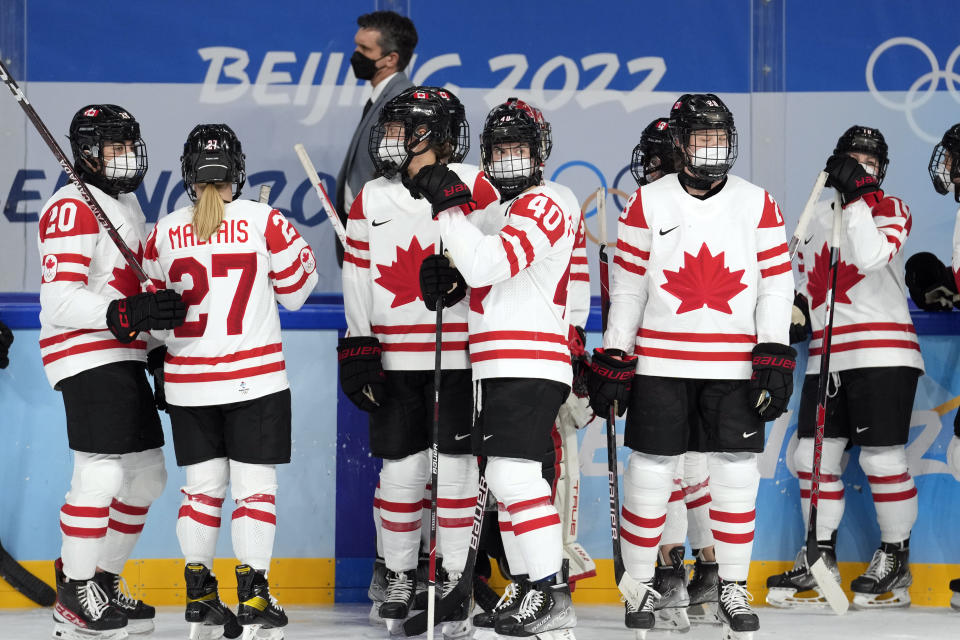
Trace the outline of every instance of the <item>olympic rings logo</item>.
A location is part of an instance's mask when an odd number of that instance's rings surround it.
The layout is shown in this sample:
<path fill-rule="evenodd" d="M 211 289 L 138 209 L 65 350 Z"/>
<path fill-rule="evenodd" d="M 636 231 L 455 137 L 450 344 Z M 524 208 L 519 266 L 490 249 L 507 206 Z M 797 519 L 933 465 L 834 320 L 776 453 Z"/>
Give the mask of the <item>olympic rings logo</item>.
<path fill-rule="evenodd" d="M 934 136 L 927 133 L 917 124 L 914 114 L 916 109 L 926 104 L 935 94 L 942 78 L 948 91 L 955 101 L 960 105 L 960 92 L 956 85 L 960 80 L 960 75 L 953 71 L 955 65 L 960 55 L 960 46 L 954 49 L 947 60 L 944 69 L 940 69 L 938 60 L 933 52 L 923 41 L 910 37 L 896 37 L 887 40 L 879 45 L 870 55 L 865 70 L 866 83 L 871 94 L 880 104 L 892 110 L 905 112 L 906 119 L 911 128 L 918 137 L 930 143 L 937 143 L 940 139 L 939 135 Z M 918 77 L 909 88 L 902 104 L 886 98 L 877 88 L 874 78 L 874 69 L 878 59 L 885 51 L 897 46 L 911 46 L 920 51 L 928 60 L 932 70 Z M 918 98 L 918 93 L 924 84 L 928 86 Z"/>

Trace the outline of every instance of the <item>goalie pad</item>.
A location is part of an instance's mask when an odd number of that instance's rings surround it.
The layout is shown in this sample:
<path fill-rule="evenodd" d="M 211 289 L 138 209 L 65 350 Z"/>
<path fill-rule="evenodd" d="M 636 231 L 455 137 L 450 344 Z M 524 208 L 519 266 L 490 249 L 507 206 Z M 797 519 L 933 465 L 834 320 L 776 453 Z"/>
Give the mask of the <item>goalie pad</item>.
<path fill-rule="evenodd" d="M 596 565 L 588 553 L 577 541 L 577 531 L 579 519 L 580 466 L 579 462 L 577 429 L 588 423 L 594 417 L 587 401 L 571 393 L 559 412 L 556 427 L 560 437 L 561 449 L 555 498 L 554 502 L 561 520 L 563 549 L 563 558 L 569 561 L 569 584 L 573 590 L 576 581 L 596 576 Z"/>
<path fill-rule="evenodd" d="M 923 252 L 912 255 L 907 261 L 905 267 L 906 274 L 905 279 L 911 298 L 918 308 L 927 311 L 948 311 L 960 301 L 952 271 L 946 266 L 934 255 L 928 252 Z"/>

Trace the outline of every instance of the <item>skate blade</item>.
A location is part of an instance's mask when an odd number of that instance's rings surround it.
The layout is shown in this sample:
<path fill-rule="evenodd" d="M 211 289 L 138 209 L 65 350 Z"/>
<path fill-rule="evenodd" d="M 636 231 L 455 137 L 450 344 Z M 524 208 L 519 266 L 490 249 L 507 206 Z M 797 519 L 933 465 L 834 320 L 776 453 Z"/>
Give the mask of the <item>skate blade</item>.
<path fill-rule="evenodd" d="M 494 629 L 490 628 L 474 627 L 474 631 L 473 640 L 498 640 L 503 637 L 497 634 Z"/>
<path fill-rule="evenodd" d="M 153 633 L 155 627 L 153 619 L 129 620 L 126 628 L 128 635 L 141 635 Z"/>
<path fill-rule="evenodd" d="M 534 637 L 539 640 L 576 640 L 573 629 L 569 628 L 561 629 L 539 633 Z M 502 638 L 507 638 L 504 636 L 499 636 Z"/>
<path fill-rule="evenodd" d="M 670 607 L 661 609 L 655 611 L 655 629 L 659 631 L 669 631 L 681 633 L 689 632 L 691 624 L 687 614 L 686 607 Z"/>
<path fill-rule="evenodd" d="M 727 624 L 723 624 L 722 627 L 723 631 L 722 636 L 723 640 L 754 640 L 757 633 L 757 631 L 733 631 Z"/>
<path fill-rule="evenodd" d="M 717 614 L 717 603 L 713 602 L 707 602 L 689 606 L 687 610 L 688 621 L 693 625 L 715 625 L 720 624 L 720 620 Z"/>
<path fill-rule="evenodd" d="M 406 619 L 381 618 L 386 626 L 390 635 L 399 635 L 403 634 L 403 625 Z"/>
<path fill-rule="evenodd" d="M 854 593 L 852 605 L 855 609 L 868 610 L 899 608 L 909 607 L 911 603 L 910 595 L 907 589 L 899 589 L 879 595 L 870 594 Z"/>
<path fill-rule="evenodd" d="M 125 628 L 111 630 L 99 631 L 87 630 L 67 622 L 55 619 L 54 628 L 52 637 L 58 640 L 124 640 L 129 637 Z"/>
<path fill-rule="evenodd" d="M 441 635 L 444 640 L 463 640 L 472 637 L 474 627 L 469 619 L 462 621 L 451 621 L 441 623 Z"/>
<path fill-rule="evenodd" d="M 241 640 L 283 640 L 284 636 L 282 628 L 270 627 L 264 627 L 258 624 L 242 626 L 243 632 L 241 636 Z"/>
<path fill-rule="evenodd" d="M 953 610 L 960 611 L 960 593 L 954 593 L 951 598 L 950 605 Z"/>
<path fill-rule="evenodd" d="M 821 610 L 830 607 L 829 603 L 819 590 L 816 589 L 804 591 L 797 591 L 791 588 L 770 588 L 766 597 L 767 604 L 773 607 L 783 609 L 800 609 Z"/>
<path fill-rule="evenodd" d="M 224 629 L 223 625 L 208 625 L 201 623 L 190 623 L 189 640 L 220 640 L 224 635 Z"/>
<path fill-rule="evenodd" d="M 368 615 L 368 619 L 369 623 L 373 626 L 381 626 L 385 625 L 384 619 L 380 617 L 380 602 L 376 602 L 371 605 L 370 611 Z"/>

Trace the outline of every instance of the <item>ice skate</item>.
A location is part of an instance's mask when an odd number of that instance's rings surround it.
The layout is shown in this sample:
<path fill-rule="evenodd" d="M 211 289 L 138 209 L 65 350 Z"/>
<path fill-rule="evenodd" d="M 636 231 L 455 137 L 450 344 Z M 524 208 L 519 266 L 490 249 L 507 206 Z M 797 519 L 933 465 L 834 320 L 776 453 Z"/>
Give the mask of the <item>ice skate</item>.
<path fill-rule="evenodd" d="M 402 624 L 410 612 L 413 604 L 415 590 L 417 585 L 417 569 L 401 572 L 387 571 L 387 582 L 386 597 L 380 608 L 380 616 L 384 621 L 391 634 L 402 632 Z"/>
<path fill-rule="evenodd" d="M 473 605 L 473 596 L 467 596 L 460 605 L 441 620 L 441 632 L 444 640 L 457 640 L 472 637 L 473 626 L 469 616 Z M 449 574 L 444 570 L 441 575 L 438 571 L 438 583 L 442 578 L 442 583 L 438 585 L 441 598 L 445 597 L 455 589 L 460 578 L 460 573 Z"/>
<path fill-rule="evenodd" d="M 719 575 L 717 562 L 706 562 L 696 553 L 696 558 L 694 566 L 687 588 L 690 603 L 686 613 L 691 624 L 719 624 L 720 622 L 717 612 Z"/>
<path fill-rule="evenodd" d="M 949 587 L 952 593 L 950 604 L 952 609 L 960 611 L 960 578 L 952 580 L 949 584 Z"/>
<path fill-rule="evenodd" d="M 851 582 L 851 589 L 854 593 L 853 606 L 860 609 L 872 609 L 906 607 L 910 605 L 909 587 L 912 583 L 912 576 L 909 566 L 909 550 L 904 543 L 882 543 L 880 548 L 875 552 L 867 570 Z"/>
<path fill-rule="evenodd" d="M 487 579 L 480 575 L 474 574 L 473 579 L 473 595 L 475 604 L 481 608 L 485 612 L 491 612 L 499 603 L 499 597 L 495 590 L 489 586 Z"/>
<path fill-rule="evenodd" d="M 269 585 L 264 573 L 244 564 L 236 567 L 237 589 L 239 603 L 237 617 L 237 621 L 243 628 L 242 640 L 281 640 L 283 636 L 282 628 L 288 623 L 287 617 L 283 609 L 269 591 Z"/>
<path fill-rule="evenodd" d="M 625 608 L 625 627 L 635 630 L 635 640 L 644 640 L 648 631 L 654 628 L 656 623 L 655 609 L 661 595 L 653 588 L 654 581 L 646 583 L 636 583 L 643 594 L 639 603 L 624 598 Z"/>
<path fill-rule="evenodd" d="M 554 584 L 539 582 L 531 585 L 515 613 L 502 615 L 497 620 L 495 626 L 497 634 L 504 636 L 535 636 L 543 640 L 551 640 L 570 636 L 556 633 L 576 627 L 576 615 L 572 605 L 569 587 L 566 583 Z"/>
<path fill-rule="evenodd" d="M 386 575 L 387 571 L 384 559 L 380 557 L 377 557 L 374 564 L 370 584 L 368 588 L 368 597 L 371 601 L 371 607 L 368 617 L 371 624 L 376 625 L 380 625 L 384 624 L 383 620 L 380 616 L 379 611 L 380 607 L 386 596 Z"/>
<path fill-rule="evenodd" d="M 746 582 L 740 582 L 720 580 L 719 585 L 719 602 L 718 613 L 723 629 L 723 640 L 754 640 L 755 632 L 759 630 L 759 619 L 748 603 L 754 598 L 746 589 Z"/>
<path fill-rule="evenodd" d="M 128 637 L 126 627 L 127 619 L 123 612 L 111 604 L 108 596 L 95 579 L 84 580 L 68 580 L 63 572 L 62 562 L 59 558 L 55 563 L 57 595 L 53 616 L 54 622 L 53 638 L 64 640 L 122 640 Z"/>
<path fill-rule="evenodd" d="M 429 554 L 420 554 L 416 571 L 417 579 L 417 584 L 413 602 L 410 608 L 411 611 L 417 611 L 424 610 L 427 605 L 427 594 L 429 578 Z M 442 557 L 437 557 L 436 559 L 438 578 L 442 568 Z"/>
<path fill-rule="evenodd" d="M 149 634 L 154 628 L 155 608 L 130 596 L 125 581 L 120 575 L 104 571 L 95 574 L 94 579 L 110 600 L 111 605 L 125 614 L 128 621 L 126 629 L 128 634 Z"/>
<path fill-rule="evenodd" d="M 780 574 L 768 577 L 767 581 L 768 593 L 765 601 L 771 606 L 784 609 L 799 608 L 817 609 L 830 607 L 828 603 L 812 574 L 808 570 L 805 546 L 799 550 L 792 569 Z M 834 548 L 823 545 L 819 547 L 820 555 L 830 572 L 839 585 L 841 581 Z"/>
<path fill-rule="evenodd" d="M 186 590 L 186 604 L 185 619 L 190 625 L 189 640 L 217 640 L 222 637 L 231 639 L 239 637 L 243 631 L 234 614 L 219 598 L 217 580 L 202 563 L 188 563 L 184 570 Z"/>
<path fill-rule="evenodd" d="M 659 630 L 686 632 L 690 627 L 687 611 L 690 601 L 686 584 L 686 572 L 683 561 L 684 553 L 684 547 L 677 547 L 669 552 L 669 563 L 657 562 L 661 565 L 655 568 L 653 589 L 661 595 L 654 606 L 656 618 L 655 628 Z"/>

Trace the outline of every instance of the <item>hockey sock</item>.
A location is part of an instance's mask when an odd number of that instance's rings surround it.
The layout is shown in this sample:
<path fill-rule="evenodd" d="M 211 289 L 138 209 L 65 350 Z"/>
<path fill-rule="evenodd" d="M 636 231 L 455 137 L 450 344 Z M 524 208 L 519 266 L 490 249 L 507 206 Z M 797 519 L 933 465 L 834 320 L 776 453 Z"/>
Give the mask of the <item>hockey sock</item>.
<path fill-rule="evenodd" d="M 667 506 L 674 488 L 674 480 L 679 456 L 661 456 L 632 452 L 629 457 L 624 477 L 624 495 L 621 513 L 621 550 L 626 571 L 636 580 L 646 582 L 653 579 L 657 553 L 667 516 Z"/>
<path fill-rule="evenodd" d="M 230 465 L 231 493 L 237 505 L 232 516 L 231 530 L 233 546 L 236 557 L 240 564 L 247 564 L 259 571 L 269 572 L 276 527 L 276 506 L 277 480 L 275 465 L 267 465 L 243 463 L 231 460 Z"/>
<path fill-rule="evenodd" d="M 847 440 L 846 438 L 823 438 L 818 508 L 817 513 L 817 540 L 827 541 L 838 528 L 845 509 L 845 489 L 841 478 L 842 472 L 841 463 Z M 805 528 L 809 521 L 810 498 L 814 442 L 814 438 L 800 438 L 794 454 L 794 461 L 798 474 L 801 493 L 801 504 Z"/>
<path fill-rule="evenodd" d="M 176 531 L 182 554 L 187 563 L 199 563 L 212 570 L 221 521 L 222 506 L 225 498 L 229 476 L 229 462 L 227 458 L 218 458 L 185 467 L 186 483 L 181 489 L 183 496 L 176 526 Z"/>
<path fill-rule="evenodd" d="M 124 566 L 139 538 L 145 524 L 149 506 L 161 495 L 166 484 L 167 477 L 162 449 L 156 448 L 150 450 L 122 455 L 120 460 L 124 470 L 123 484 L 117 497 L 111 503 L 107 535 L 103 546 L 98 564 L 100 568 L 115 574 L 122 573 Z"/>
<path fill-rule="evenodd" d="M 670 495 L 668 504 L 665 524 L 661 537 L 661 545 L 674 544 L 683 545 L 687 536 L 687 515 L 685 506 L 683 500 L 683 495 L 680 478 L 674 478 L 674 489 Z"/>
<path fill-rule="evenodd" d="M 860 464 L 868 479 L 876 511 L 882 542 L 895 543 L 908 539 L 918 514 L 918 504 L 917 491 L 912 477 L 907 470 L 905 449 L 903 445 L 880 447 L 861 447 Z"/>
<path fill-rule="evenodd" d="M 489 457 L 486 469 L 486 479 L 492 490 L 509 514 L 513 537 L 513 544 L 524 558 L 528 576 L 535 581 L 560 571 L 562 562 L 562 540 L 559 514 L 552 502 L 549 485 L 542 477 L 542 464 L 538 461 L 498 457 Z M 513 557 L 508 550 L 508 560 L 514 573 L 520 572 L 513 565 Z M 504 538 L 505 550 L 508 543 Z"/>
<path fill-rule="evenodd" d="M 388 569 L 397 572 L 409 571 L 417 567 L 419 551 L 421 544 L 421 524 L 424 489 L 430 470 L 430 451 L 424 450 L 398 460 L 384 460 L 380 475 L 380 511 L 384 557 Z"/>
<path fill-rule="evenodd" d="M 709 516 L 709 508 L 711 501 L 709 490 L 709 478 L 706 455 L 700 452 L 689 451 L 683 455 L 683 477 L 681 482 L 687 514 L 688 527 L 687 536 L 693 548 L 704 548 L 714 545 Z"/>
<path fill-rule="evenodd" d="M 86 580 L 92 578 L 100 559 L 107 533 L 110 514 L 110 505 L 123 484 L 123 469 L 118 455 L 94 454 L 74 452 L 74 466 L 70 490 L 60 511 L 60 525 L 62 533 L 62 550 L 63 570 L 67 578 L 75 580 Z"/>
<path fill-rule="evenodd" d="M 471 535 L 478 490 L 479 478 L 477 459 L 471 455 L 452 455 L 440 454 L 438 464 L 438 548 L 443 557 L 444 567 L 448 573 L 462 572 L 465 564 Z"/>
<path fill-rule="evenodd" d="M 382 528 L 380 512 L 380 487 L 379 480 L 374 492 L 373 505 L 372 513 L 375 528 L 376 548 L 377 557 L 383 558 L 382 532 Z"/>
<path fill-rule="evenodd" d="M 509 569 L 510 574 L 514 576 L 521 575 L 528 575 L 526 564 L 523 557 L 514 535 L 509 512 L 504 504 L 498 500 L 498 522 L 503 549 Z"/>
<path fill-rule="evenodd" d="M 755 505 L 760 477 L 757 461 L 757 454 L 745 452 L 709 453 L 708 458 L 712 504 L 710 514 L 720 579 L 731 581 L 747 581 L 754 537 Z"/>

